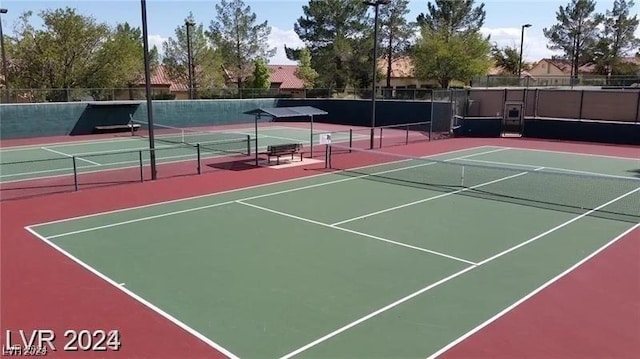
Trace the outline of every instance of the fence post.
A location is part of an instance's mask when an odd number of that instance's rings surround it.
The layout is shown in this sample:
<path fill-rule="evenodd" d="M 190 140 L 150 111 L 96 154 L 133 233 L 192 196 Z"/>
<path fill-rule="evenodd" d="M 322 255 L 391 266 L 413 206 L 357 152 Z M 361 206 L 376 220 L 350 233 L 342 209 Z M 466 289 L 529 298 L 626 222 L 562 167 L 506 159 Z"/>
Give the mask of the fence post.
<path fill-rule="evenodd" d="M 201 159 L 200 144 L 198 143 L 196 144 L 197 154 L 197 172 L 200 176 L 201 172 Z"/>
<path fill-rule="evenodd" d="M 432 133 L 434 117 L 434 109 L 435 105 L 434 100 L 434 90 L 432 89 L 431 88 L 430 95 L 431 108 L 430 111 L 429 130 L 429 141 L 433 140 L 432 139 Z"/>
<path fill-rule="evenodd" d="M 139 156 L 140 174 L 140 181 L 143 182 L 144 182 L 143 162 L 142 150 L 140 150 L 139 152 Z"/>
<path fill-rule="evenodd" d="M 638 91 L 638 96 L 636 106 L 636 123 L 640 122 L 640 91 Z"/>
<path fill-rule="evenodd" d="M 584 90 L 581 90 L 580 99 L 579 117 L 579 120 L 582 120 L 583 111 L 584 95 Z"/>
<path fill-rule="evenodd" d="M 72 156 L 73 169 L 74 179 L 74 185 L 75 191 L 78 191 L 78 179 L 77 172 L 76 157 L 74 156 Z"/>

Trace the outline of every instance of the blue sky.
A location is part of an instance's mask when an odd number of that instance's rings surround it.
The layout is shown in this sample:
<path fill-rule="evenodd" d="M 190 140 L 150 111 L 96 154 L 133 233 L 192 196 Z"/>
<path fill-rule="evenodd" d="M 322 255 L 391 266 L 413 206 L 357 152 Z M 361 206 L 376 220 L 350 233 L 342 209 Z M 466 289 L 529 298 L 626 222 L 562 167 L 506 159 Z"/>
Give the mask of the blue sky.
<path fill-rule="evenodd" d="M 530 23 L 534 26 L 528 29 L 525 36 L 524 56 L 529 62 L 554 54 L 546 48 L 546 42 L 541 29 L 555 24 L 555 12 L 559 6 L 564 6 L 570 0 L 484 0 L 487 15 L 483 32 L 491 35 L 492 41 L 502 45 L 520 46 L 520 25 Z M 2 17 L 5 34 L 10 34 L 21 12 L 32 10 L 36 15 L 40 10 L 64 7 L 74 7 L 82 14 L 91 16 L 99 21 L 114 25 L 119 22 L 128 22 L 136 27 L 141 25 L 140 0 L 79 0 L 73 1 L 43 0 L 0 0 L 0 6 L 10 11 Z M 215 16 L 215 0 L 190 0 L 185 1 L 155 0 L 147 0 L 147 11 L 150 43 L 157 45 L 160 50 L 162 42 L 173 35 L 176 27 L 181 24 L 190 11 L 194 13 L 197 23 L 203 23 L 206 28 Z M 283 44 L 292 47 L 303 45 L 293 30 L 293 25 L 299 17 L 303 15 L 301 6 L 309 2 L 302 0 L 244 0 L 257 15 L 259 21 L 267 20 L 272 29 L 270 44 L 278 48 L 278 54 L 269 62 L 280 64 L 289 63 L 284 55 Z M 410 17 L 412 21 L 427 8 L 427 0 L 410 0 Z M 603 12 L 612 6 L 613 0 L 598 0 L 596 11 Z M 640 13 L 640 5 L 636 4 L 635 13 Z M 640 31 L 635 32 L 640 36 Z"/>

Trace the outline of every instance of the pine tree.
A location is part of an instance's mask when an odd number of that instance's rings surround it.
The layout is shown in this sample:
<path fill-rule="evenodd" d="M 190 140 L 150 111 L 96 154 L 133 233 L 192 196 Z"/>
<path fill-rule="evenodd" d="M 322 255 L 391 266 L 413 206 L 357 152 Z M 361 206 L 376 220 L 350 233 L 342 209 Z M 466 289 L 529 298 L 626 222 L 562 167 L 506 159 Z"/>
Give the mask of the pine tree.
<path fill-rule="evenodd" d="M 385 6 L 380 7 L 380 38 L 382 53 L 385 53 L 386 71 L 386 88 L 391 87 L 391 81 L 392 63 L 400 56 L 407 53 L 410 45 L 410 41 L 414 34 L 416 23 L 408 22 L 406 16 L 409 12 L 408 5 L 410 0 L 396 0 Z"/>
<path fill-rule="evenodd" d="M 417 20 L 421 27 L 421 35 L 416 44 L 412 56 L 416 75 L 423 79 L 436 79 L 442 88 L 448 88 L 452 80 L 469 81 L 472 77 L 485 73 L 490 66 L 491 62 L 489 56 L 491 48 L 488 40 L 480 33 L 486 14 L 483 3 L 476 7 L 473 0 L 452 1 L 448 0 L 435 0 L 435 4 L 428 3 L 428 13 L 419 15 Z"/>
<path fill-rule="evenodd" d="M 251 7 L 245 5 L 243 0 L 221 0 L 219 4 L 215 4 L 216 14 L 216 20 L 211 21 L 208 34 L 217 49 L 221 50 L 225 66 L 235 79 L 239 88 L 244 87 L 244 83 L 251 73 L 254 61 L 260 58 L 269 60 L 275 53 L 277 49 L 268 47 L 268 38 L 271 32 L 271 28 L 266 21 L 256 24 L 257 16 L 251 11 Z"/>
<path fill-rule="evenodd" d="M 560 7 L 556 13 L 556 17 L 557 23 L 549 28 L 544 28 L 543 33 L 551 43 L 547 47 L 552 50 L 559 50 L 563 51 L 563 58 L 568 59 L 572 61 L 573 76 L 577 76 L 579 66 L 592 61 L 594 53 L 596 49 L 599 30 L 598 25 L 602 22 L 602 17 L 594 13 L 596 4 L 595 0 L 572 0 L 564 7 Z"/>

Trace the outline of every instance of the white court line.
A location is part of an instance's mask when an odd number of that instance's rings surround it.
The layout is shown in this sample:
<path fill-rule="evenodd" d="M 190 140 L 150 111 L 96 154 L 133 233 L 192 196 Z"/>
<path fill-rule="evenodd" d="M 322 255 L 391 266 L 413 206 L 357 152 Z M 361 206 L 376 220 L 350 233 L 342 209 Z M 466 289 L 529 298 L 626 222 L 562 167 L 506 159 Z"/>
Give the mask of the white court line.
<path fill-rule="evenodd" d="M 78 159 L 79 160 L 95 165 L 100 166 L 101 164 L 96 162 L 79 157 L 69 154 L 55 150 L 45 147 L 40 147 L 40 149 L 51 152 L 57 154 L 65 156 L 69 158 L 73 158 L 74 157 Z"/>
<path fill-rule="evenodd" d="M 0 147 L 0 154 L 3 152 L 8 152 L 21 151 L 33 149 L 40 149 L 40 146 L 55 147 L 64 147 L 80 145 L 85 145 L 100 144 L 112 142 L 125 142 L 129 141 L 134 142 L 139 142 L 142 137 L 138 136 L 129 136 L 125 137 L 117 137 L 100 139 L 90 140 L 71 141 L 59 142 L 45 143 L 30 145 L 9 146 L 5 147 Z M 259 131 L 284 129 L 296 129 L 298 128 L 280 126 L 276 127 L 260 128 Z M 252 130 L 252 128 L 240 128 L 239 131 Z M 215 132 L 217 131 L 207 131 L 210 132 Z"/>
<path fill-rule="evenodd" d="M 400 205 L 396 206 L 373 212 L 341 221 L 331 224 L 333 226 L 337 226 L 358 220 L 393 211 L 400 209 L 434 200 L 463 192 L 482 187 L 496 183 L 506 180 L 511 179 L 525 175 L 530 172 L 521 172 L 516 174 L 483 183 L 466 188 L 430 197 Z M 540 167 L 533 170 L 536 171 L 543 169 L 545 167 Z"/>
<path fill-rule="evenodd" d="M 337 335 L 353 327 L 395 307 L 415 297 L 455 278 L 477 267 L 475 266 L 470 266 L 438 281 L 427 286 L 396 301 L 350 323 L 326 335 L 315 340 L 300 348 L 281 357 L 280 359 L 288 359 Z"/>
<path fill-rule="evenodd" d="M 482 261 L 476 266 L 469 267 L 446 278 L 436 283 L 439 285 L 457 277 L 462 274 L 472 269 L 477 268 L 485 264 L 503 256 L 511 252 L 535 241 L 560 229 L 586 216 L 623 198 L 636 192 L 640 191 L 640 187 L 622 195 L 608 202 L 580 215 L 573 218 L 524 242 L 517 245 L 486 259 Z M 347 330 L 392 308 L 404 302 L 404 298 L 400 300 L 384 307 L 340 328 L 292 352 L 281 357 L 280 359 L 288 359 L 321 343 Z M 437 286 L 433 284 L 428 287 L 426 287 L 417 292 L 411 294 L 405 298 L 410 299 Z"/>
<path fill-rule="evenodd" d="M 179 320 L 133 292 L 125 287 L 124 283 L 120 284 L 116 282 L 97 270 L 66 251 L 49 240 L 45 237 L 39 234 L 29 227 L 25 227 L 26 230 L 39 239 L 79 265 L 114 287 L 120 290 L 153 311 L 202 341 L 216 350 L 224 354 L 231 359 L 239 359 L 239 357 L 229 351 Z"/>
<path fill-rule="evenodd" d="M 178 211 L 174 211 L 152 216 L 138 218 L 120 222 L 116 222 L 101 226 L 87 228 L 70 232 L 49 236 L 47 237 L 50 239 L 98 230 L 108 228 L 159 218 L 211 208 L 234 203 L 235 199 L 230 201 L 222 202 L 208 205 L 190 208 Z M 238 200 L 245 201 L 267 197 L 319 187 L 337 183 L 351 181 L 372 175 L 372 173 L 359 176 L 344 178 L 327 182 L 304 186 L 258 195 L 247 197 Z M 437 162 L 427 162 L 427 163 L 378 172 L 373 175 L 376 175 L 404 170 L 417 167 L 434 164 Z M 34 225 L 31 227 L 35 227 L 54 223 L 58 223 L 55 221 L 53 222 Z"/>
<path fill-rule="evenodd" d="M 64 171 L 71 171 L 73 168 L 59 168 L 55 169 L 8 174 L 4 175 L 0 174 L 0 178 L 6 178 L 23 176 L 27 176 L 35 174 L 48 173 Z M 135 148 L 133 149 L 125 149 L 111 152 L 111 151 L 104 152 L 104 151 L 82 153 L 75 156 L 96 155 L 117 155 L 142 150 L 148 150 L 148 148 Z M 2 181 L 1 184 L 11 183 L 23 181 L 47 179 L 68 176 L 72 173 L 66 173 L 64 174 L 48 176 L 32 177 L 16 180 L 6 181 Z M 139 163 L 139 160 L 132 160 L 130 161 L 123 161 L 79 167 L 83 169 L 105 166 L 113 166 L 122 164 Z M 166 164 L 179 162 L 183 161 L 162 161 L 166 159 L 181 158 L 188 158 L 194 156 L 194 154 L 189 154 L 187 155 L 163 156 L 158 158 L 160 164 Z M 95 173 L 105 171 L 125 169 L 139 167 L 137 166 L 131 166 L 127 167 L 121 167 L 92 171 L 78 171 L 82 174 Z M 157 150 L 174 149 L 180 149 L 181 147 L 168 145 L 156 147 Z M 201 158 L 205 159 L 220 158 L 228 155 L 222 155 L 204 156 Z M 266 145 L 259 148 L 262 149 L 266 148 Z"/>
<path fill-rule="evenodd" d="M 551 167 L 545 166 L 546 169 L 552 170 L 558 172 L 563 172 L 581 174 L 598 176 L 599 177 L 604 177 L 620 179 L 626 179 L 631 180 L 640 181 L 640 178 L 625 176 L 614 175 L 603 173 L 586 171 L 567 169 L 555 167 Z M 469 161 L 470 162 L 474 162 L 500 165 L 520 167 L 537 167 L 536 165 L 532 165 L 515 163 L 507 162 L 493 161 L 473 159 L 462 159 L 463 162 Z"/>
<path fill-rule="evenodd" d="M 428 253 L 473 265 L 478 265 L 474 262 L 457 257 L 440 252 L 426 249 L 421 247 L 411 245 L 368 234 L 345 228 L 335 226 L 321 222 L 306 218 L 294 215 L 279 211 L 238 200 L 236 200 L 235 203 L 254 208 L 260 210 L 276 214 L 301 221 L 306 222 L 341 231 L 361 236 L 396 245 Z"/>
<path fill-rule="evenodd" d="M 619 156 L 605 155 L 593 154 L 576 152 L 560 151 L 553 150 L 535 149 L 530 148 L 512 147 L 505 147 L 506 149 L 513 150 L 518 150 L 538 152 L 543 152 L 561 154 L 565 154 L 577 156 L 596 157 L 607 158 L 636 161 L 640 160 L 640 157 L 636 158 Z"/>
<path fill-rule="evenodd" d="M 577 263 L 555 277 L 551 279 L 530 293 L 479 325 L 458 338 L 428 357 L 430 359 L 435 358 L 442 354 L 466 339 L 500 318 L 543 290 L 559 280 L 583 264 L 603 251 L 634 230 L 640 227 L 640 222 L 625 231 Z"/>
<path fill-rule="evenodd" d="M 152 207 L 204 198 L 220 196 L 220 195 L 242 191 L 278 185 L 293 182 L 328 176 L 337 174 L 335 171 L 309 176 L 294 178 L 285 180 L 238 188 L 230 190 L 207 194 L 194 196 L 159 202 L 143 205 L 130 207 L 114 210 L 73 217 L 36 224 L 30 227 L 34 227 L 66 222 L 81 219 L 110 214 Z M 478 146 L 456 150 L 430 155 L 422 158 L 427 158 L 445 155 L 455 153 L 480 149 L 495 146 Z M 409 162 L 411 160 L 402 160 L 383 164 L 376 164 L 358 167 L 351 170 L 353 170 L 377 167 L 405 162 Z"/>

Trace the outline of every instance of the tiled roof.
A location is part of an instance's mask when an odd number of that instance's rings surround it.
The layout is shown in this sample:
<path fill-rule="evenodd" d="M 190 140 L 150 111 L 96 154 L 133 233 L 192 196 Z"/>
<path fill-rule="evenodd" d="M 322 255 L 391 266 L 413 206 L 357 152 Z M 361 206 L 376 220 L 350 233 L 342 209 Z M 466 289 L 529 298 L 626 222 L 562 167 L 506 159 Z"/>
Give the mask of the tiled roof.
<path fill-rule="evenodd" d="M 166 67 L 162 65 L 160 65 L 155 68 L 155 71 L 151 75 L 150 81 L 151 85 L 160 86 L 169 86 L 170 91 L 188 91 L 188 85 L 177 82 L 172 81 L 169 76 Z"/>
<path fill-rule="evenodd" d="M 572 61 L 563 59 L 553 59 L 545 58 L 540 61 L 545 61 L 553 65 L 559 69 L 564 73 L 571 74 L 572 70 Z M 582 65 L 578 68 L 578 73 L 587 73 L 585 74 L 593 73 L 597 70 L 595 64 L 590 63 Z"/>
<path fill-rule="evenodd" d="M 281 89 L 303 89 L 304 85 L 303 81 L 296 76 L 295 72 L 298 67 L 297 65 L 268 65 L 270 72 L 270 82 L 274 85 L 279 84 L 277 87 Z"/>
<path fill-rule="evenodd" d="M 413 70 L 413 65 L 410 57 L 406 56 L 402 56 L 391 60 L 391 78 L 403 78 L 414 77 Z M 379 60 L 378 65 L 379 70 L 386 75 L 387 71 L 387 60 L 385 56 Z"/>

